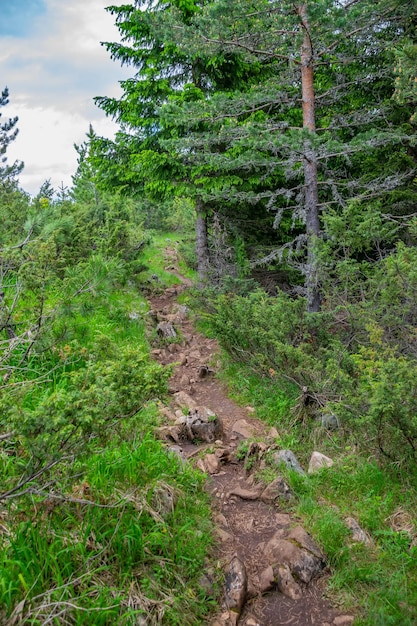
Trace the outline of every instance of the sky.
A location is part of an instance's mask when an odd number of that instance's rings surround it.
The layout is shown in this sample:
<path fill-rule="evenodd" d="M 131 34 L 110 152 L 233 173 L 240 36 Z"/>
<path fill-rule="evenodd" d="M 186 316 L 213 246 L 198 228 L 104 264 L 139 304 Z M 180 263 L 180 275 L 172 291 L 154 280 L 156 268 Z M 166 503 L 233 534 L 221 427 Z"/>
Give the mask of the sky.
<path fill-rule="evenodd" d="M 77 165 L 77 154 L 73 145 L 82 143 L 91 123 L 97 134 L 112 137 L 117 127 L 93 102 L 94 96 L 121 96 L 119 81 L 133 74 L 133 69 L 121 68 L 119 62 L 112 61 L 100 41 L 119 41 L 119 35 L 112 16 L 104 8 L 109 5 L 129 4 L 129 0 L 0 0 L 0 90 L 9 87 L 9 104 L 0 110 L 2 122 L 9 117 L 18 116 L 19 137 L 7 149 L 8 164 L 18 159 L 26 164 L 19 178 L 21 187 L 35 196 L 44 180 L 49 180 L 55 189 L 62 185 L 70 187 Z"/>

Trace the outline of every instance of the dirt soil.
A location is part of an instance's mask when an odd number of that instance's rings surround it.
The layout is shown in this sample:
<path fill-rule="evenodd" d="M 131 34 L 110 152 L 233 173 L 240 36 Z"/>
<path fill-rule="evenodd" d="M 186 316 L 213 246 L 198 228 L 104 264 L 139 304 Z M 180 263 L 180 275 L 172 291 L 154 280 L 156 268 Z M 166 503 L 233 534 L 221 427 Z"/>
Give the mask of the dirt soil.
<path fill-rule="evenodd" d="M 173 412 L 179 408 L 174 401 L 174 394 L 182 390 L 198 404 L 207 407 L 221 419 L 224 431 L 220 442 L 215 443 L 222 448 L 220 467 L 211 470 L 208 487 L 213 497 L 213 515 L 217 529 L 217 559 L 226 571 L 233 557 L 237 556 L 246 567 L 248 587 L 241 615 L 228 610 L 226 594 L 217 616 L 210 620 L 210 626 L 226 626 L 237 623 L 241 626 L 347 626 L 353 622 L 353 616 L 345 614 L 332 606 L 325 593 L 327 571 L 307 585 L 302 585 L 302 597 L 294 600 L 280 592 L 276 586 L 266 590 L 262 587 L 261 574 L 268 565 L 262 548 L 280 528 L 299 526 L 301 520 L 287 514 L 282 505 L 264 503 L 259 499 L 245 499 L 233 491 L 252 497 L 255 488 L 253 475 L 248 472 L 244 462 L 236 459 L 235 452 L 241 440 L 247 438 L 272 444 L 274 433 L 268 426 L 256 419 L 251 408 L 238 406 L 227 395 L 226 391 L 214 374 L 218 346 L 215 340 L 209 339 L 196 332 L 185 308 L 177 304 L 178 295 L 191 283 L 182 277 L 182 286 L 168 288 L 164 293 L 149 297 L 154 322 L 170 322 L 181 338 L 181 344 L 162 340 L 153 351 L 154 358 L 163 364 L 176 363 L 170 384 L 173 401 L 169 410 Z M 213 452 L 213 445 L 197 445 L 185 440 L 177 448 L 183 456 L 204 469 L 204 455 L 206 450 Z M 165 259 L 169 270 L 178 276 L 175 250 L 167 250 Z"/>

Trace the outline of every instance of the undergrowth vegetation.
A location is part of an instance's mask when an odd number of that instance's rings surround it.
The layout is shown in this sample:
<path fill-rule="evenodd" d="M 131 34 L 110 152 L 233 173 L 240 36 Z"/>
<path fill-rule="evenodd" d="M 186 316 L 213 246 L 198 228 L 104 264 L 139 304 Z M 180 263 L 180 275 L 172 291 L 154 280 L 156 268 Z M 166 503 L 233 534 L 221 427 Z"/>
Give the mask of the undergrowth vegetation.
<path fill-rule="evenodd" d="M 415 251 L 400 244 L 395 252 L 380 264 L 366 284 L 362 284 L 363 297 L 355 302 L 350 301 L 334 308 L 324 307 L 322 312 L 311 315 L 305 311 L 304 300 L 280 293 L 274 298 L 259 290 L 243 296 L 232 293 L 221 293 L 205 299 L 209 323 L 224 349 L 236 360 L 271 378 L 293 383 L 299 390 L 299 420 L 303 421 L 331 414 L 347 435 L 363 450 L 380 456 L 382 461 L 410 468 L 417 463 L 417 401 L 413 382 L 417 375 L 415 318 L 417 285 L 417 257 Z"/>
<path fill-rule="evenodd" d="M 151 406 L 138 413 L 135 422 L 124 426 L 118 436 L 113 436 L 106 448 L 94 451 L 84 463 L 77 459 L 67 476 L 60 476 L 60 486 L 48 494 L 34 494 L 19 505 L 18 509 L 4 514 L 3 530 L 13 523 L 13 528 L 2 536 L 3 568 L 1 579 L 1 593 L 6 614 L 12 615 L 16 623 L 34 624 L 55 623 L 89 624 L 137 624 L 141 615 L 149 623 L 194 624 L 197 616 L 210 608 L 208 600 L 204 604 L 197 584 L 210 538 L 208 505 L 201 491 L 202 478 L 187 466 L 182 465 L 176 456 L 167 454 L 145 430 L 155 421 L 155 409 Z"/>
<path fill-rule="evenodd" d="M 416 623 L 417 581 L 415 574 L 417 563 L 417 523 L 415 513 L 417 506 L 417 484 L 414 473 L 400 466 L 381 463 L 381 456 L 369 454 L 355 443 L 355 438 L 343 431 L 328 429 L 318 420 L 306 415 L 303 407 L 303 419 L 300 419 L 300 405 L 305 398 L 296 385 L 276 376 L 261 374 L 252 367 L 224 355 L 222 377 L 236 401 L 253 406 L 257 416 L 276 429 L 275 445 L 279 449 L 289 449 L 294 452 L 303 467 L 307 469 L 312 450 L 318 450 L 334 459 L 334 466 L 312 474 L 301 475 L 283 467 L 277 468 L 276 462 L 266 457 L 262 467 L 252 464 L 257 480 L 271 482 L 281 472 L 295 495 L 289 503 L 282 505 L 302 519 L 303 525 L 317 540 L 325 552 L 330 576 L 327 581 L 327 593 L 331 602 L 356 615 L 355 626 L 411 626 Z M 352 542 L 352 533 L 348 525 L 349 520 L 354 520 L 365 534 L 367 543 Z M 240 451 L 245 459 L 249 442 Z"/>
<path fill-rule="evenodd" d="M 411 626 L 417 622 L 417 580 L 415 574 L 417 563 L 417 484 L 415 479 L 417 442 L 417 411 L 415 385 L 417 371 L 415 321 L 417 285 L 417 257 L 414 249 L 400 242 L 389 256 L 374 260 L 357 262 L 351 258 L 327 268 L 323 276 L 323 307 L 320 313 L 306 313 L 304 299 L 280 291 L 273 298 L 262 290 L 231 289 L 231 285 L 207 290 L 195 299 L 200 315 L 201 329 L 218 339 L 223 349 L 223 377 L 237 401 L 253 406 L 257 415 L 276 429 L 276 447 L 292 450 L 306 469 L 313 451 L 317 450 L 333 458 L 334 466 L 305 476 L 277 467 L 266 459 L 263 467 L 254 470 L 258 479 L 269 482 L 282 470 L 295 496 L 288 508 L 296 513 L 324 549 L 331 576 L 328 582 L 329 598 L 356 615 L 354 626 Z M 361 542 L 352 540 L 351 524 L 358 524 L 363 533 Z"/>
<path fill-rule="evenodd" d="M 148 305 L 140 292 L 162 289 L 179 281 L 167 273 L 161 247 L 168 247 L 165 235 L 156 238 L 155 244 L 134 219 L 133 205 L 115 197 L 94 210 L 42 200 L 43 213 L 37 217 L 34 206 L 27 203 L 25 208 L 34 214 L 28 236 L 23 227 L 11 236 L 6 227 L 2 232 L 3 291 L 1 301 L 0 474 L 0 622 L 7 624 L 127 624 L 194 624 L 203 622 L 214 600 L 198 584 L 211 540 L 210 512 L 202 476 L 165 449 L 152 435 L 159 418 L 158 403 L 166 392 L 170 370 L 151 361 L 149 340 L 155 333 L 148 319 Z M 88 228 L 93 214 L 97 218 L 96 231 Z M 58 219 L 67 212 L 66 228 Z M 86 239 L 92 246 L 87 254 Z"/>

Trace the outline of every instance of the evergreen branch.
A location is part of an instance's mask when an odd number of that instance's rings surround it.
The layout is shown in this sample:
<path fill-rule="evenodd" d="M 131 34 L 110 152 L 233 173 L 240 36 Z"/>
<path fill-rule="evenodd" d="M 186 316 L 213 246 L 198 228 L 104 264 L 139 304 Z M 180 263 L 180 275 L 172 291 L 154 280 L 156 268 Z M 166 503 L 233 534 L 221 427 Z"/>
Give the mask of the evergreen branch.
<path fill-rule="evenodd" d="M 295 249 L 297 253 L 301 250 L 302 246 L 307 243 L 307 238 L 306 234 L 300 234 L 291 241 L 286 243 L 280 247 L 274 250 L 267 255 L 259 259 L 249 261 L 250 268 L 254 268 L 263 265 L 267 265 L 276 260 L 282 260 L 283 256 L 286 251 L 291 252 Z"/>
<path fill-rule="evenodd" d="M 392 9 L 387 9 L 386 11 L 376 15 L 373 21 L 364 24 L 350 31 L 343 35 L 343 40 L 349 39 L 355 35 L 359 33 L 363 32 L 369 29 L 373 25 L 377 25 L 378 21 L 382 21 L 386 19 L 393 11 Z M 339 39 L 322 51 L 318 53 L 318 57 L 322 57 L 324 55 L 334 51 L 340 44 L 341 39 Z M 354 4 L 355 2 L 350 3 Z"/>
<path fill-rule="evenodd" d="M 220 40 L 211 38 L 201 33 L 201 37 L 206 43 L 213 44 L 220 46 L 228 46 L 234 48 L 240 48 L 251 54 L 272 59 L 278 59 L 288 61 L 290 61 L 296 65 L 301 66 L 301 61 L 292 57 L 291 55 L 286 55 L 275 52 L 264 50 L 252 47 L 248 44 L 245 44 L 237 40 Z M 298 35 L 297 31 L 292 32 L 283 30 L 281 34 Z"/>
<path fill-rule="evenodd" d="M 33 225 L 29 230 L 28 234 L 24 240 L 20 243 L 13 246 L 10 246 L 6 248 L 0 248 L 0 253 L 3 254 L 8 252 L 11 250 L 20 250 L 26 245 L 29 243 L 31 235 L 32 235 L 34 229 Z M 33 242 L 37 240 L 32 240 Z"/>

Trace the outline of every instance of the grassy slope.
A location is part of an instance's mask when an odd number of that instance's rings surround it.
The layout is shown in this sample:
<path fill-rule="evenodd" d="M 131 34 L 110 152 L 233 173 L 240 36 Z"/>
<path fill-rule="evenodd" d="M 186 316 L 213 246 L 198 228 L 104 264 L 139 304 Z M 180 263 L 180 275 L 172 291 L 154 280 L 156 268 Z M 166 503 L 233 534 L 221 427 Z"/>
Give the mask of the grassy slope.
<path fill-rule="evenodd" d="M 151 435 L 158 420 L 157 399 L 151 399 L 131 417 L 114 423 L 102 441 L 91 440 L 86 450 L 69 463 L 62 462 L 50 477 L 50 483 L 44 491 L 36 491 L 36 486 L 23 496 L 0 503 L 0 621 L 4 623 L 12 616 L 13 624 L 69 623 L 83 625 L 138 624 L 142 614 L 148 624 L 192 625 L 202 623 L 212 603 L 198 584 L 211 540 L 210 512 L 201 474 L 184 465 L 176 455 L 167 452 Z M 66 358 L 74 352 L 72 369 L 85 367 L 87 354 L 94 353 L 96 360 L 113 352 L 111 346 L 116 345 L 119 352 L 134 346 L 146 354 L 150 353 L 143 322 L 148 304 L 134 291 L 126 287 L 112 293 L 71 317 L 71 327 L 56 352 Z M 18 435 L 14 441 L 3 444 L 0 450 L 0 468 L 6 482 L 16 476 L 29 457 Z M 157 274 L 160 287 L 178 281 L 163 271 L 161 251 L 167 240 L 163 236 L 147 253 L 151 274 Z M 35 407 L 41 396 L 54 392 L 68 384 L 64 367 L 42 392 L 30 391 L 24 401 L 26 406 Z"/>
<path fill-rule="evenodd" d="M 60 473 L 55 489 L 66 496 L 66 501 L 32 494 L 0 508 L 0 548 L 3 564 L 0 569 L 0 594 L 4 619 L 14 611 L 17 624 L 65 623 L 82 624 L 136 624 L 145 613 L 149 623 L 203 624 L 211 603 L 200 591 L 198 581 L 211 540 L 208 503 L 202 489 L 202 478 L 164 451 L 149 434 L 157 420 L 157 403 L 149 402 L 134 417 L 119 424 L 106 444 Z M 410 626 L 417 621 L 416 547 L 411 546 L 410 534 L 415 535 L 416 486 L 412 477 L 379 467 L 375 460 L 357 457 L 353 444 L 298 419 L 291 409 L 297 402 L 298 391 L 290 386 L 284 388 L 273 378 L 261 378 L 242 365 L 225 361 L 224 375 L 236 400 L 254 405 L 257 415 L 278 429 L 278 445 L 293 450 L 305 466 L 314 448 L 336 459 L 335 467 L 305 478 L 292 474 L 287 477 L 297 497 L 292 507 L 325 549 L 330 567 L 329 594 L 332 599 L 357 612 L 357 626 Z M 112 340 L 121 345 L 139 345 L 148 352 L 143 322 L 147 303 L 131 290 L 113 293 L 103 306 L 77 316 L 74 342 L 69 341 L 61 349 L 72 350 L 78 343 L 88 350 Z M 177 235 L 158 235 L 144 255 L 149 268 L 142 278 L 160 286 L 178 284 L 178 279 L 164 270 L 163 249 L 177 241 Z M 373 541 L 370 546 L 351 543 L 344 517 L 354 516 Z M 0 454 L 1 471 L 6 475 L 15 471 L 15 459 L 4 446 Z M 167 494 L 178 502 L 173 510 L 165 506 Z M 270 479 L 276 470 L 266 468 L 260 477 Z"/>

